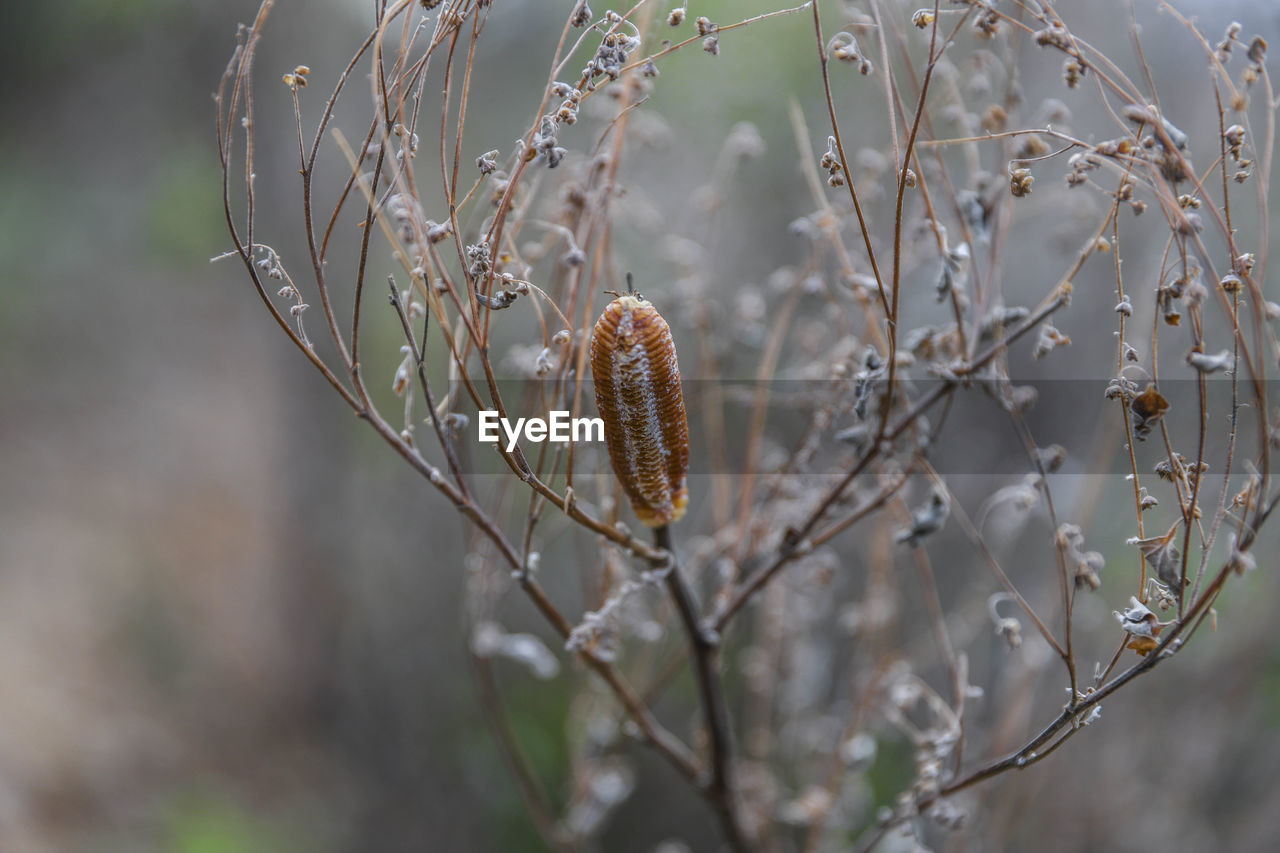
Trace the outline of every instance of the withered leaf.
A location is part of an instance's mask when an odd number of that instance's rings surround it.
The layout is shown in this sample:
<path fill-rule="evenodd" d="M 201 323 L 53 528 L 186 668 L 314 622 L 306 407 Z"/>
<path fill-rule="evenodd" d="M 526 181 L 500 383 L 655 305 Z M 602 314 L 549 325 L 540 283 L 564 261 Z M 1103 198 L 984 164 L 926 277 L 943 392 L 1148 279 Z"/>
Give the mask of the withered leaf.
<path fill-rule="evenodd" d="M 1179 526 L 1175 524 L 1166 534 L 1143 540 L 1131 540 L 1132 543 L 1138 546 L 1146 561 L 1151 565 L 1160 581 L 1167 587 L 1176 598 L 1180 599 L 1183 586 L 1181 574 L 1181 553 L 1174 543 Z"/>

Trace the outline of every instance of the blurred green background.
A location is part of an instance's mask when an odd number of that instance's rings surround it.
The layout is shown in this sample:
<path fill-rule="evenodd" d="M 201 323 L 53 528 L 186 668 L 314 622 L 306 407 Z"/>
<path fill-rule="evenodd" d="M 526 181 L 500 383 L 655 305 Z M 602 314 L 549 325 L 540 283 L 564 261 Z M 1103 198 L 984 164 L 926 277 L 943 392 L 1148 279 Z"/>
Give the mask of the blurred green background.
<path fill-rule="evenodd" d="M 464 532 L 443 501 L 356 421 L 275 329 L 236 262 L 208 263 L 229 247 L 221 212 L 211 95 L 232 47 L 236 23 L 251 20 L 257 4 L 240 0 L 70 0 L 7 4 L 0 34 L 0 442 L 0 850 L 22 853 L 65 851 L 540 851 L 477 710 L 460 610 Z M 1017 849 L 1262 849 L 1272 838 L 1280 796 L 1273 777 L 1280 755 L 1280 654 L 1275 645 L 1276 583 L 1268 549 L 1259 549 L 1261 570 L 1225 598 L 1223 628 L 1139 690 L 1107 703 L 1104 722 L 1053 760 L 990 791 L 988 820 Z M 785 113 L 788 95 L 800 98 L 817 140 L 825 136 L 807 21 L 787 18 L 726 36 L 717 60 L 694 50 L 668 61 L 652 104 L 671 129 L 665 149 L 637 153 L 634 184 L 662 217 L 687 208 L 686 190 L 708 171 L 729 126 L 757 122 L 770 153 L 750 171 L 716 251 L 723 281 L 760 281 L 795 252 L 785 224 L 810 210 Z M 485 69 L 472 137 L 505 149 L 521 131 L 568 2 L 499 3 L 491 36 L 513 59 Z M 366 2 L 280 0 L 258 70 L 264 88 L 299 61 L 327 82 L 365 32 Z M 648 850 L 670 835 L 710 850 L 707 814 L 641 751 L 641 792 L 618 813 L 603 850 Z M 563 780 L 565 696 L 559 684 L 512 678 L 506 688 L 521 741 L 552 790 Z M 265 220 L 292 202 L 297 176 L 287 149 L 259 169 Z M 1203 3 L 1206 31 L 1215 35 L 1232 16 L 1248 21 L 1248 31 L 1280 32 L 1274 7 Z M 770 7 L 725 1 L 690 8 L 724 22 Z M 273 237 L 289 258 L 303 256 L 293 219 Z M 876 770 L 877 799 L 889 801 L 900 781 L 890 765 Z M 1180 59 L 1156 56 L 1174 75 Z"/>

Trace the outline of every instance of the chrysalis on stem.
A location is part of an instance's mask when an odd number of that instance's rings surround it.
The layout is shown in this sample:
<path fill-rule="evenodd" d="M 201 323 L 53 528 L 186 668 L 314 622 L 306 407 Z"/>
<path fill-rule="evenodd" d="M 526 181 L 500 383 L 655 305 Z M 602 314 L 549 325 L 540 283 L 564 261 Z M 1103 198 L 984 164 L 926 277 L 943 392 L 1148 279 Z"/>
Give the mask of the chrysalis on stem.
<path fill-rule="evenodd" d="M 686 483 L 689 455 L 688 431 L 675 347 L 668 324 L 648 300 L 631 290 L 617 297 L 605 309 L 595 325 L 591 341 L 591 361 L 597 409 L 604 422 L 606 443 L 612 466 L 638 518 L 649 527 L 659 527 L 682 518 L 689 500 Z"/>

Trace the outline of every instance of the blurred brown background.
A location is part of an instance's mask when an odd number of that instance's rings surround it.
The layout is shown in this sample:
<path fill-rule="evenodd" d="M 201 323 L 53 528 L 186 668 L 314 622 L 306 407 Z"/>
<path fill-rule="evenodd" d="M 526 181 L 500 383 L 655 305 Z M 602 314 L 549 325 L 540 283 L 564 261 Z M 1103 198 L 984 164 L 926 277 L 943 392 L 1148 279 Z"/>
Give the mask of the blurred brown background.
<path fill-rule="evenodd" d="M 67 0 L 7 5 L 0 34 L 0 448 L 0 851 L 23 853 L 62 851 L 284 851 L 539 850 L 477 712 L 459 611 L 463 540 L 460 524 L 441 499 L 355 420 L 274 328 L 235 261 L 208 262 L 229 247 L 220 206 L 211 94 L 232 47 L 236 23 L 251 19 L 257 3 L 160 0 Z M 1102 722 L 1049 762 L 983 790 L 979 821 L 1008 849 L 1256 850 L 1272 839 L 1280 804 L 1274 769 L 1280 761 L 1280 653 L 1275 642 L 1274 533 L 1258 550 L 1261 570 L 1228 590 L 1217 635 L 1202 635 L 1185 657 L 1106 705 Z M 686 209 L 686 195 L 735 121 L 756 121 L 770 153 L 745 176 L 732 226 L 717 251 L 724 281 L 761 280 L 792 251 L 785 224 L 810 210 L 785 118 L 787 93 L 802 97 L 817 140 L 823 137 L 810 35 L 802 21 L 787 19 L 733 35 L 695 87 L 672 86 L 653 98 L 671 128 L 666 153 L 640 160 L 635 180 L 660 216 Z M 489 68 L 474 133 L 505 148 L 527 125 L 528 86 L 536 86 L 568 2 L 511 4 L 494 17 L 492 39 L 509 44 L 513 69 Z M 263 86 L 300 61 L 327 82 L 365 31 L 366 2 L 280 2 L 262 53 Z M 671 834 L 707 850 L 707 818 L 641 753 L 641 792 L 618 813 L 603 850 L 648 850 Z M 556 780 L 565 737 L 557 684 L 514 679 L 509 690 L 521 739 L 545 779 Z M 1205 31 L 1215 35 L 1235 16 L 1251 31 L 1280 36 L 1280 16 L 1265 4 L 1200 4 Z M 292 201 L 297 169 L 285 158 L 261 165 L 264 219 Z M 1202 73 L 1201 60 L 1151 52 L 1159 74 Z M 769 5 L 718 2 L 690 10 L 728 21 Z M 664 65 L 665 81 L 712 59 L 695 53 Z M 296 224 L 275 236 L 286 256 L 302 257 Z M 1046 688 L 1028 719 L 1028 729 L 1058 707 Z M 1124 601 L 1099 602 L 1097 620 Z"/>

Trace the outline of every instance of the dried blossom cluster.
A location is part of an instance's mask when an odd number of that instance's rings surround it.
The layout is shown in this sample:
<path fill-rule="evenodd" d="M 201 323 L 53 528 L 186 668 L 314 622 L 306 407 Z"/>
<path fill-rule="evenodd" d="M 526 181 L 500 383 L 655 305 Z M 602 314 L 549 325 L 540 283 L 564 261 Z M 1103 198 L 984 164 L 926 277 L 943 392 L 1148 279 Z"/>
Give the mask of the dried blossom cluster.
<path fill-rule="evenodd" d="M 1267 387 L 1280 353 L 1267 291 L 1268 186 L 1275 115 L 1265 41 L 1233 22 L 1219 40 L 1166 3 L 1180 46 L 1205 68 L 1201 99 L 1182 98 L 1154 72 L 1138 41 L 1108 56 L 1052 5 L 963 0 L 912 10 L 878 3 L 804 4 L 725 23 L 656 1 L 600 11 L 572 2 L 558 36 L 512 60 L 546 84 L 504 141 L 467 134 L 469 114 L 490 108 L 482 56 L 509 11 L 483 0 L 377 3 L 371 31 L 348 65 L 313 56 L 283 76 L 293 113 L 267 116 L 252 100 L 269 2 L 242 35 L 218 92 L 220 149 L 234 250 L 275 321 L 349 408 L 470 523 L 465 610 L 489 717 L 533 826 L 551 850 L 576 851 L 595 843 L 620 805 L 644 791 L 634 752 L 650 748 L 707 804 L 706 814 L 733 851 L 870 849 L 891 836 L 916 850 L 974 830 L 980 783 L 1039 763 L 1087 727 L 1104 726 L 1101 704 L 1206 635 L 1223 589 L 1260 563 L 1254 547 L 1277 499 L 1270 468 L 1280 429 Z M 636 152 L 680 137 L 649 100 L 655 92 L 717 94 L 671 72 L 668 57 L 687 51 L 697 63 L 727 63 L 742 29 L 780 32 L 788 17 L 806 34 L 785 51 L 807 57 L 811 87 L 777 112 L 776 133 L 740 122 L 715 150 L 681 149 L 664 167 L 698 164 L 684 198 L 652 201 L 628 169 Z M 518 745 L 492 660 L 574 694 L 559 725 L 575 733 L 560 797 L 550 797 Z M 288 226 L 256 219 L 254 141 L 270 128 L 297 135 L 306 263 L 290 266 L 272 245 Z M 477 467 L 472 422 L 481 409 L 534 418 L 560 408 L 589 415 L 593 404 L 606 423 L 607 446 L 497 445 L 494 488 Z M 743 278 L 719 247 L 745 223 L 749 187 L 770 168 L 799 179 L 769 266 Z M 504 627 L 504 600 L 525 596 L 546 624 L 540 633 Z M 630 292 L 598 307 L 625 269 L 636 269 L 667 317 Z M 897 753 L 899 789 L 871 792 L 870 772 Z M 1097 410 L 1063 436 L 1041 410 L 1083 412 Z M 1060 476 L 1093 465 L 1112 475 L 1075 488 Z M 682 396 L 674 341 L 699 379 Z M 301 325 L 305 311 L 322 313 L 323 347 Z M 348 124 L 338 103 L 364 103 L 368 124 Z M 425 115 L 426 91 L 444 93 L 439 115 Z M 347 164 L 334 172 L 318 154 L 333 147 Z M 1042 682 L 1057 682 L 1051 696 L 1026 698 Z M 1050 79 L 1048 91 L 1028 92 L 1023 80 Z M 956 411 L 981 410 L 981 430 Z M 697 690 L 673 689 L 686 670 Z"/>

